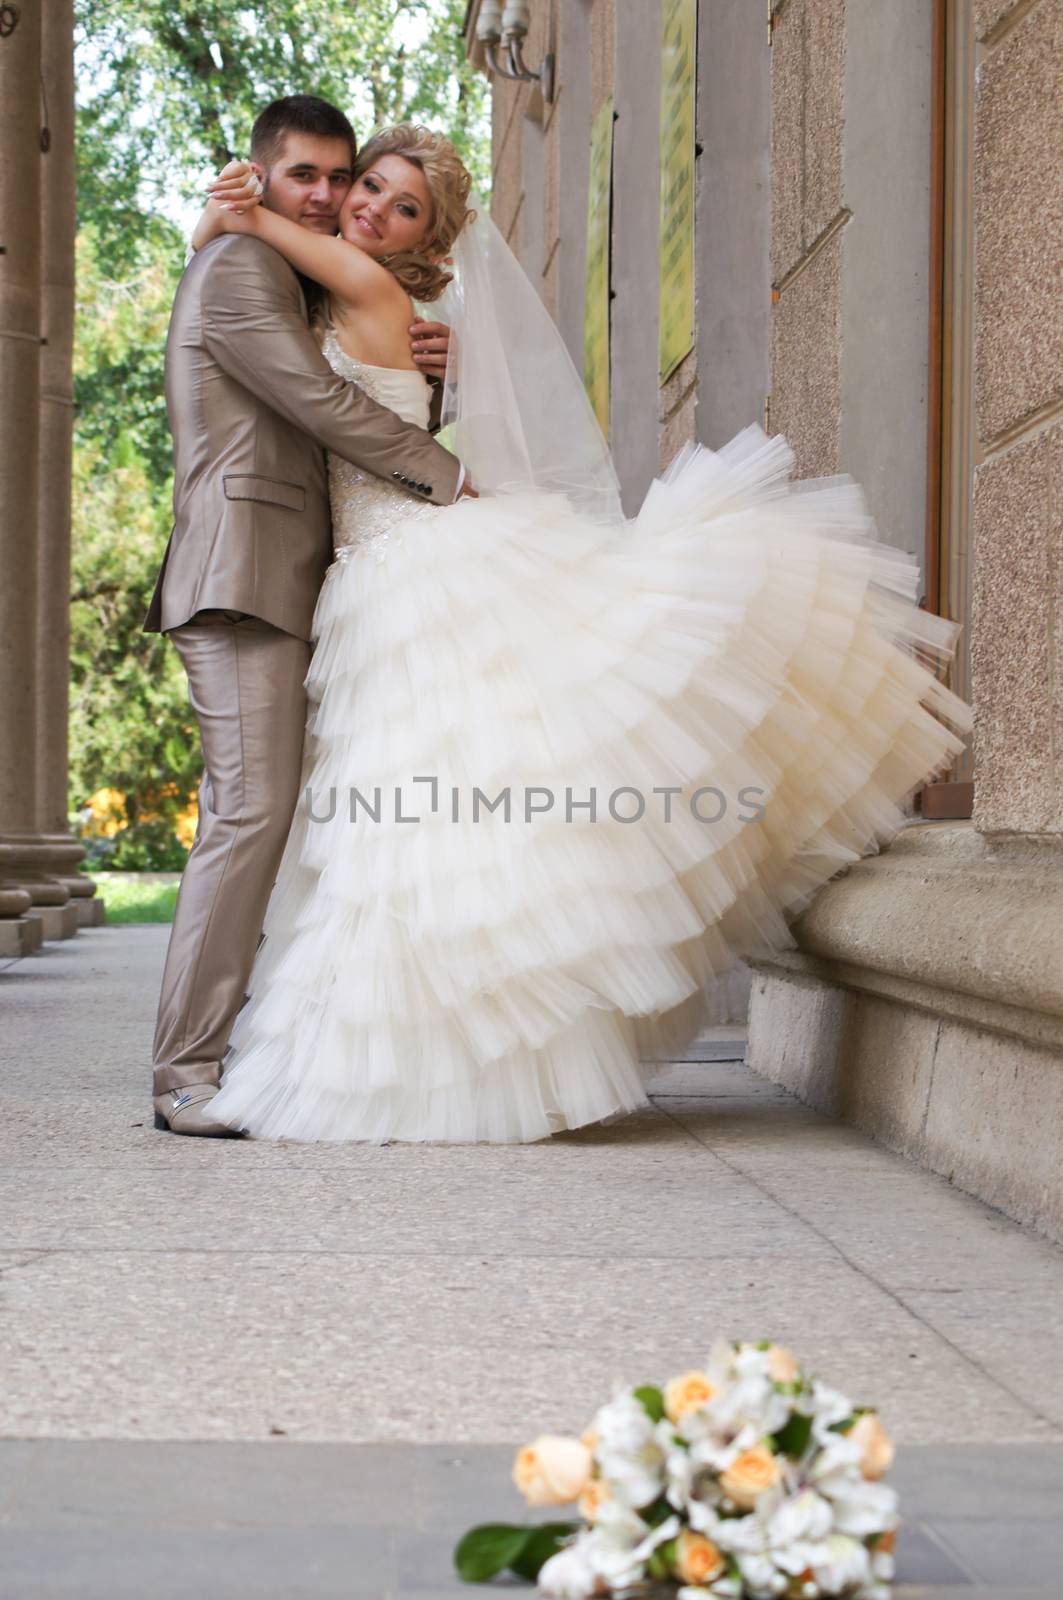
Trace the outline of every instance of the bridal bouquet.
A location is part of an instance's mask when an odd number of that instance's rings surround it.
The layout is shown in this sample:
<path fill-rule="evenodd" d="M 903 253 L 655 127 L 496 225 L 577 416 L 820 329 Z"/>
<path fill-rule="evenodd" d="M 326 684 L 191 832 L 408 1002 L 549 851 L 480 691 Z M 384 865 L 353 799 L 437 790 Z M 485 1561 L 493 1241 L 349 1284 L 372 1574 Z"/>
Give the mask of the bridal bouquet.
<path fill-rule="evenodd" d="M 853 1406 L 845 1396 L 805 1373 L 792 1353 L 779 1345 L 717 1342 L 704 1368 L 671 1379 L 665 1386 L 622 1389 L 600 1409 L 582 1438 L 544 1436 L 517 1452 L 512 1476 L 530 1505 L 576 1503 L 582 1521 L 517 1526 L 489 1523 L 469 1530 L 454 1552 L 459 1574 L 467 1581 L 485 1581 L 506 1568 L 537 1582 L 541 1593 L 563 1600 L 673 1592 L 679 1600 L 815 1600 L 828 1596 L 888 1600 L 897 1516 L 897 1493 L 880 1481 L 893 1461 L 893 1446 L 875 1411 Z"/>

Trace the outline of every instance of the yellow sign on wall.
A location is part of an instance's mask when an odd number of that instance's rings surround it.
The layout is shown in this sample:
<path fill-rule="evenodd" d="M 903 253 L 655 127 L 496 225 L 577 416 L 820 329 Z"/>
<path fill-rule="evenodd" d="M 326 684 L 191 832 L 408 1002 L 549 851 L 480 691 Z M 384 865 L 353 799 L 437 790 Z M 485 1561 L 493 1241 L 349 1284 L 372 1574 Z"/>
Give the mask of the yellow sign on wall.
<path fill-rule="evenodd" d="M 660 245 L 660 380 L 663 384 L 693 347 L 695 307 L 694 268 L 696 75 L 697 0 L 664 0 L 662 19 L 660 162 L 661 186 Z"/>
<path fill-rule="evenodd" d="M 593 124 L 590 158 L 584 315 L 584 382 L 603 432 L 609 433 L 610 347 L 610 257 L 613 126 L 613 102 L 611 96 L 600 109 Z"/>

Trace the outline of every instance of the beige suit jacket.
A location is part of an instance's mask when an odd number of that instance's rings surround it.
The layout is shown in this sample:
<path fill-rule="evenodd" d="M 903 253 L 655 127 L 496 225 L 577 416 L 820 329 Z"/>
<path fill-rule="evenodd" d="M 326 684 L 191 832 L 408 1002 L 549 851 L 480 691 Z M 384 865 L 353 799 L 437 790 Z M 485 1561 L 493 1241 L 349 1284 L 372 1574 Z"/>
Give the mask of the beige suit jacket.
<path fill-rule="evenodd" d="M 309 638 L 314 608 L 332 549 L 324 446 L 362 468 L 440 505 L 452 502 L 457 491 L 460 463 L 427 433 L 406 423 L 331 371 L 308 326 L 305 301 L 295 273 L 276 251 L 253 237 L 228 234 L 198 252 L 183 275 L 174 304 L 166 352 L 166 396 L 175 454 L 174 525 L 144 627 L 149 633 L 176 628 L 204 608 L 232 609 L 254 615 L 299 638 Z"/>

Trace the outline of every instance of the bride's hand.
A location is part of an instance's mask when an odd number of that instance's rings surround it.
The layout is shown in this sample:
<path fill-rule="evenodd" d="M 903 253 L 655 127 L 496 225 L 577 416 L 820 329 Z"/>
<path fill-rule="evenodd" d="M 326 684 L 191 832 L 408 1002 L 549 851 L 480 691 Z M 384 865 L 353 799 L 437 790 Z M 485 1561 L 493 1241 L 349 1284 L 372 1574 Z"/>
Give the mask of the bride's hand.
<path fill-rule="evenodd" d="M 263 187 L 260 179 L 248 160 L 231 160 L 208 186 L 208 198 L 222 209 L 240 215 L 258 205 L 262 201 Z"/>

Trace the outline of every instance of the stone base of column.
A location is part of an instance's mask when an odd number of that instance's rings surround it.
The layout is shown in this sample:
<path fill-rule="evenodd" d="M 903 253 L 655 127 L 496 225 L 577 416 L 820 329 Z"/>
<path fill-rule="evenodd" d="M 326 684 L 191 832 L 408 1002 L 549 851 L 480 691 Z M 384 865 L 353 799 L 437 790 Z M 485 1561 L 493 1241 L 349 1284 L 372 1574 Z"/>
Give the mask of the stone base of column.
<path fill-rule="evenodd" d="M 22 917 L 15 919 L 0 919 L 0 960 L 18 959 L 32 954 L 40 949 L 43 939 L 43 933 L 40 920 L 33 917 Z"/>
<path fill-rule="evenodd" d="M 80 923 L 78 905 L 69 899 L 64 905 L 34 905 L 31 915 L 42 923 L 43 937 L 47 941 L 62 940 L 74 937 L 79 931 Z"/>
<path fill-rule="evenodd" d="M 32 906 L 31 896 L 26 890 L 8 885 L 0 884 L 0 959 L 12 959 L 31 954 L 40 947 L 43 937 L 43 930 L 40 920 L 29 914 Z"/>
<path fill-rule="evenodd" d="M 59 874 L 76 866 L 83 854 L 83 847 L 69 834 L 7 834 L 0 836 L 0 889 L 23 891 L 31 897 L 32 915 L 40 919 L 44 939 L 64 939 L 76 935 L 79 925 L 77 910 L 73 904 L 69 886 Z"/>
<path fill-rule="evenodd" d="M 97 896 L 97 886 L 92 879 L 82 874 L 71 876 L 64 876 L 63 881 L 67 887 L 78 912 L 78 927 L 89 927 L 102 926 L 107 922 L 103 900 Z"/>

